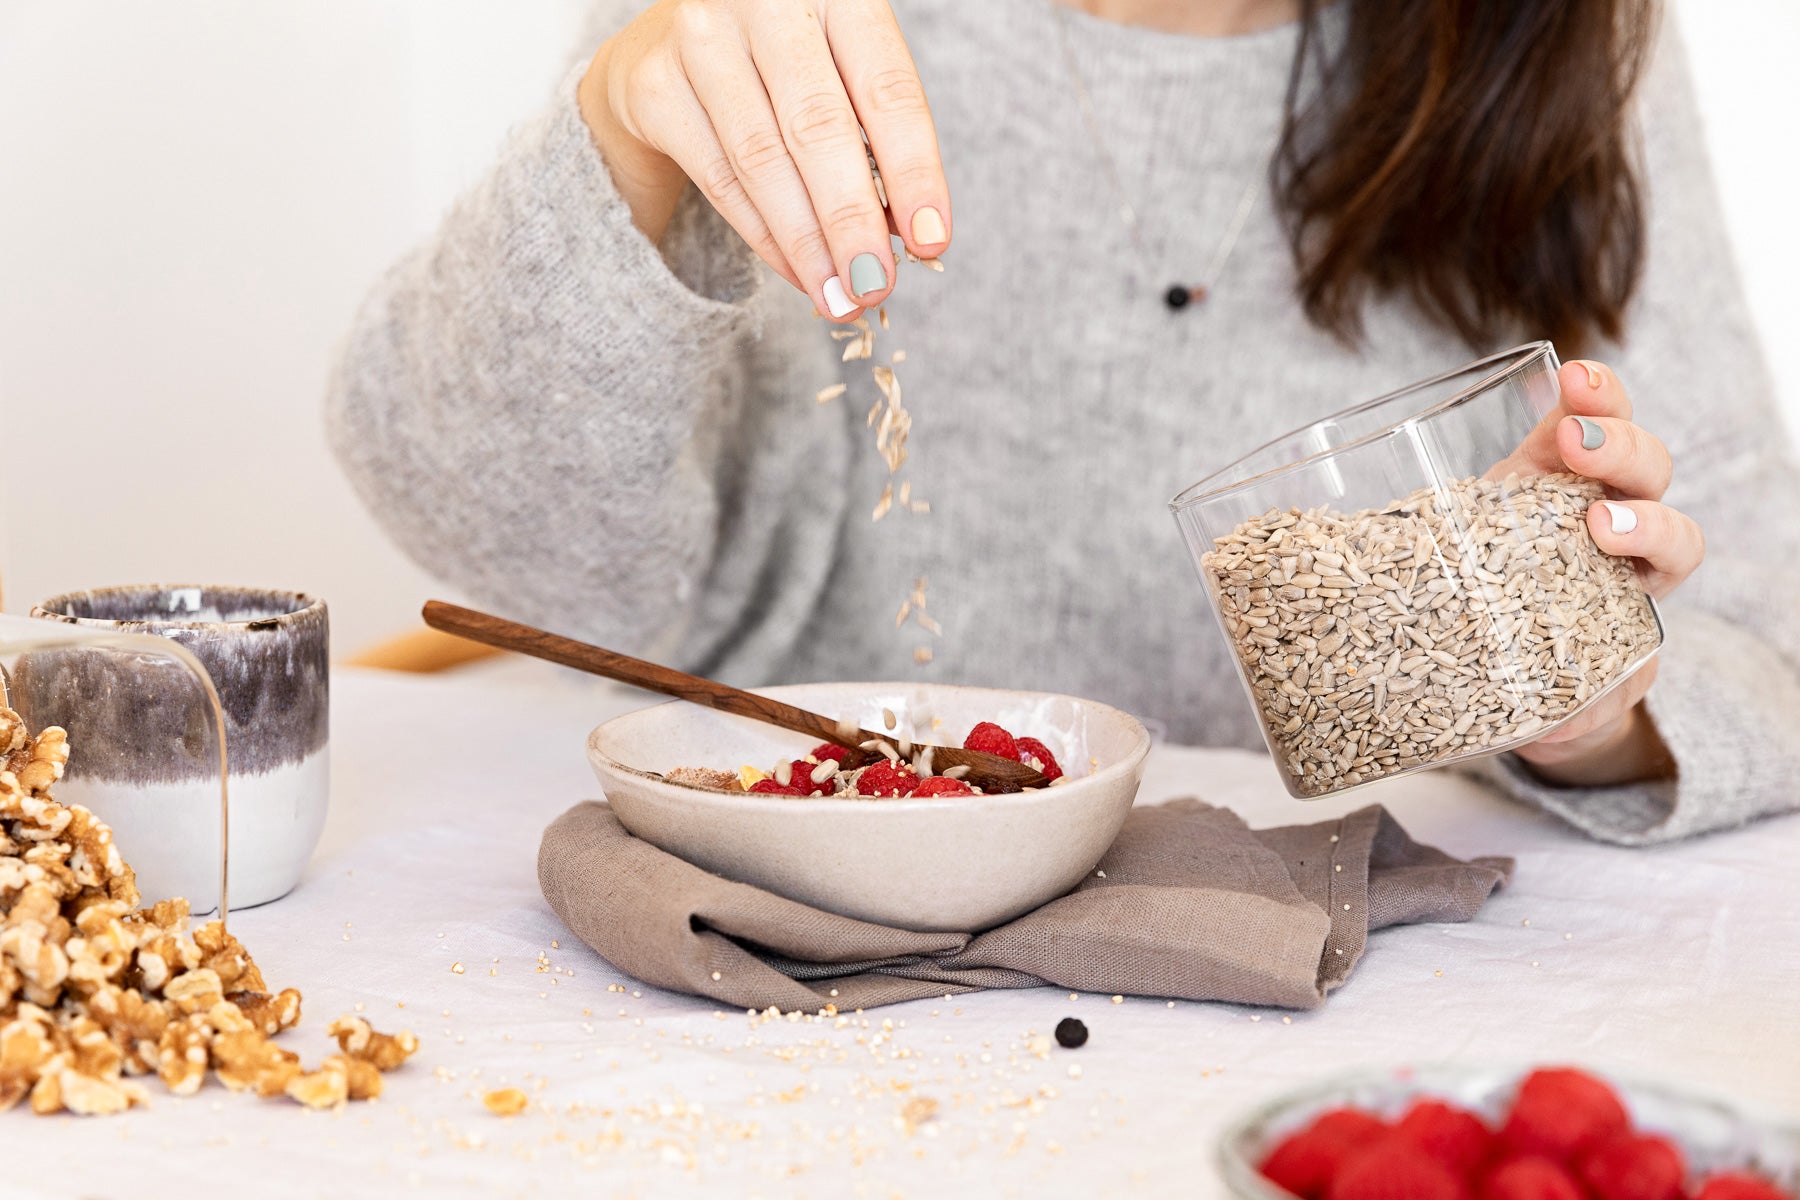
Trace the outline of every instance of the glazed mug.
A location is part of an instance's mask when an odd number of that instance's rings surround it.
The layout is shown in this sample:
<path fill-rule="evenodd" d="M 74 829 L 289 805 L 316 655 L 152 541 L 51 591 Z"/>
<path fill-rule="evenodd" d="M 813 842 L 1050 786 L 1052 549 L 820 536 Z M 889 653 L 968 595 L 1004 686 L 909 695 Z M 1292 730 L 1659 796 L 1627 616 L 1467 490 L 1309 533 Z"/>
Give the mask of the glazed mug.
<path fill-rule="evenodd" d="M 77 591 L 45 600 L 31 610 L 34 617 L 113 632 L 145 634 L 176 640 L 202 662 L 218 694 L 226 735 L 229 800 L 229 901 L 234 910 L 276 900 L 297 885 L 321 833 L 328 805 L 329 632 L 326 604 L 301 592 L 231 587 L 148 585 Z M 73 751 L 66 776 L 57 786 L 58 800 L 85 805 L 112 828 L 121 853 L 134 868 L 145 903 L 175 895 L 188 896 L 196 913 L 218 907 L 220 823 L 216 744 L 194 725 L 195 709 L 187 697 L 159 696 L 170 674 L 135 667 L 130 656 L 73 651 L 36 652 L 14 668 L 15 705 L 32 728 L 56 723 L 68 729 Z"/>

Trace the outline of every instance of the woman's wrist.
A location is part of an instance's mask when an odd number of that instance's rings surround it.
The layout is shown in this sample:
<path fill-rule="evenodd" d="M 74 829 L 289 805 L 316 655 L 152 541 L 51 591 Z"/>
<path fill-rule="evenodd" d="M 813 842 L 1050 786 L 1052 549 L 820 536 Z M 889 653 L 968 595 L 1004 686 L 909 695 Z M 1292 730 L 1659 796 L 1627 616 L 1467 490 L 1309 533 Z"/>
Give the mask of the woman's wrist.
<path fill-rule="evenodd" d="M 1676 774 L 1676 761 L 1641 701 L 1613 724 L 1566 742 L 1536 742 L 1520 757 L 1535 776 L 1549 784 L 1567 787 L 1605 787 L 1672 779 Z"/>
<path fill-rule="evenodd" d="M 578 85 L 578 109 L 594 145 L 608 169 L 615 187 L 630 209 L 634 224 L 654 243 L 660 241 L 688 181 L 680 166 L 630 133 L 619 120 L 611 104 L 607 74 L 612 42 L 607 42 L 596 54 Z"/>

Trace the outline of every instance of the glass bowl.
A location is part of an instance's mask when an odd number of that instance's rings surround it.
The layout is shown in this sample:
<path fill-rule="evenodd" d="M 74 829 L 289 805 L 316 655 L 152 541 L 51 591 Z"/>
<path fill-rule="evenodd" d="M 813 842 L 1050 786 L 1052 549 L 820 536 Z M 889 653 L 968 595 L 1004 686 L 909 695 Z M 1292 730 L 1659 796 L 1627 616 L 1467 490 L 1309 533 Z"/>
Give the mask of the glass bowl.
<path fill-rule="evenodd" d="M 1551 344 L 1537 341 L 1355 406 L 1279 438 L 1180 493 L 1170 504 L 1286 786 L 1295 797 L 1318 798 L 1388 777 L 1517 747 L 1571 719 L 1647 663 L 1663 642 L 1662 624 L 1631 560 L 1601 552 L 1585 525 L 1586 508 L 1605 494 L 1596 482 L 1533 465 L 1521 449 L 1559 402 L 1558 360 Z"/>
<path fill-rule="evenodd" d="M 1417 1099 L 1438 1099 L 1473 1111 L 1497 1126 L 1529 1066 L 1400 1067 L 1354 1073 L 1283 1095 L 1232 1123 L 1221 1136 L 1217 1151 L 1219 1168 L 1231 1194 L 1244 1200 L 1293 1200 L 1291 1194 L 1261 1175 L 1257 1168 L 1276 1144 L 1327 1110 L 1352 1105 L 1392 1120 Z M 1663 1083 L 1622 1078 L 1599 1072 L 1620 1094 L 1637 1130 L 1669 1137 L 1682 1149 L 1692 1178 L 1720 1171 L 1751 1170 L 1800 1196 L 1800 1129 L 1759 1119 L 1726 1102 Z"/>

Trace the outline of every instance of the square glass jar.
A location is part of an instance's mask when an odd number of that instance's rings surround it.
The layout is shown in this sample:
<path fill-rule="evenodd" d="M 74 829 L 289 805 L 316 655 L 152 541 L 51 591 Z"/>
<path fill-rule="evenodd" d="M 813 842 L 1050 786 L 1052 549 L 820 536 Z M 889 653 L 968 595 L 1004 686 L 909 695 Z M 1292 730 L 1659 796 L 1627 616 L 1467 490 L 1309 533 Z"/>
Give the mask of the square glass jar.
<path fill-rule="evenodd" d="M 1294 797 L 1316 798 L 1407 772 L 1512 749 L 1565 723 L 1648 662 L 1663 642 L 1662 624 L 1632 561 L 1601 552 L 1585 525 L 1587 506 L 1605 495 L 1595 481 L 1532 466 L 1520 448 L 1559 403 L 1558 358 L 1549 342 L 1537 342 L 1485 358 L 1354 407 L 1282 436 L 1185 490 L 1170 503 L 1286 786 Z"/>

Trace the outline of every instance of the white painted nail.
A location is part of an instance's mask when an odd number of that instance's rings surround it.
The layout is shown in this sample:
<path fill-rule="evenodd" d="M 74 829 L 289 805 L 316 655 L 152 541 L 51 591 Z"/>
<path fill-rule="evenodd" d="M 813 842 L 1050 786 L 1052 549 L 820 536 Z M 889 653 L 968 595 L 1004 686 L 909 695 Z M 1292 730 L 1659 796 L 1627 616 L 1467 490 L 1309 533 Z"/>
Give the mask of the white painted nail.
<path fill-rule="evenodd" d="M 832 317 L 843 317 L 856 310 L 859 306 L 849 298 L 841 278 L 835 275 L 825 281 L 822 291 Z"/>
<path fill-rule="evenodd" d="M 1608 502 L 1602 502 L 1610 518 L 1611 532 L 1620 535 L 1632 533 L 1637 526 L 1638 520 L 1635 511 L 1626 505 Z"/>

